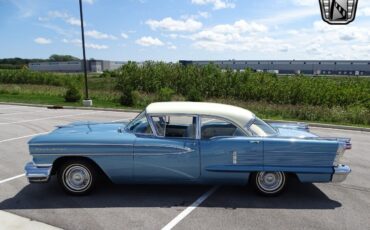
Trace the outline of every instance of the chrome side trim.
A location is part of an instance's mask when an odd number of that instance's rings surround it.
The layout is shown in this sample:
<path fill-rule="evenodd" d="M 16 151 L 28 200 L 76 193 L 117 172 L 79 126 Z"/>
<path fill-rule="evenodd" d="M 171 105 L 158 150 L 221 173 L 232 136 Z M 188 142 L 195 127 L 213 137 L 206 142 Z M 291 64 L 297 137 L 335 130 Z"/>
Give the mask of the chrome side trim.
<path fill-rule="evenodd" d="M 34 162 L 31 162 L 37 167 L 43 168 L 48 167 L 52 167 L 52 164 L 38 164 Z"/>
<path fill-rule="evenodd" d="M 52 167 L 53 166 L 44 167 L 40 167 L 36 166 L 33 162 L 30 162 L 26 164 L 25 168 L 26 176 L 28 179 L 30 183 L 40 183 L 47 182 L 50 178 Z"/>
<path fill-rule="evenodd" d="M 331 182 L 338 183 L 343 182 L 347 177 L 350 174 L 351 170 L 349 166 L 345 165 L 339 165 L 334 167 L 334 173 L 333 173 Z"/>
<path fill-rule="evenodd" d="M 123 144 L 105 143 L 38 143 L 36 144 L 29 144 L 29 146 L 44 146 L 57 145 L 61 145 L 78 146 L 133 146 L 133 144 Z"/>
<path fill-rule="evenodd" d="M 188 147 L 182 147 L 175 145 L 170 145 L 162 144 L 164 145 L 143 144 L 139 144 L 134 147 L 150 147 L 157 148 L 155 147 L 164 148 L 170 148 L 182 150 L 188 151 L 193 149 L 190 148 Z"/>
<path fill-rule="evenodd" d="M 171 153 L 136 153 L 133 155 L 138 156 L 156 156 L 171 155 L 181 155 L 189 153 L 194 152 L 194 150 L 189 150 L 191 151 L 186 151 Z"/>
<path fill-rule="evenodd" d="M 48 153 L 42 154 L 44 153 L 37 154 L 38 153 L 34 154 L 31 155 L 35 156 L 70 156 L 133 156 L 133 153 Z"/>

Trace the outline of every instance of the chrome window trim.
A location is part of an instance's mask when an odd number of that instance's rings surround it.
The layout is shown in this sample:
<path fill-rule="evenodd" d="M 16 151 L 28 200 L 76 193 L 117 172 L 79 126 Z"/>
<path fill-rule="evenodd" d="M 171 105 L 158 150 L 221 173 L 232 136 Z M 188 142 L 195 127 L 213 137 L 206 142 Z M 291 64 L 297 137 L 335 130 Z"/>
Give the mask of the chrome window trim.
<path fill-rule="evenodd" d="M 242 131 L 245 135 L 247 137 L 253 136 L 254 135 L 250 135 L 252 134 L 247 132 L 249 131 L 244 128 L 240 126 L 231 120 L 223 117 L 212 115 L 200 115 L 200 127 L 199 127 L 201 130 L 201 121 L 202 117 L 211 117 L 227 121 L 234 125 L 241 130 L 242 130 Z M 201 136 L 201 132 L 200 130 L 200 134 Z M 234 136 L 229 136 L 232 137 Z"/>
<path fill-rule="evenodd" d="M 155 136 L 152 124 L 151 123 L 149 118 L 148 120 L 148 115 L 146 111 L 146 109 L 142 111 L 133 119 L 125 126 L 124 130 L 129 133 L 141 135 L 151 136 Z M 128 129 L 127 128 L 132 121 L 134 120 L 143 113 L 144 112 L 146 118 L 149 124 L 152 131 L 151 135 L 150 133 L 144 133 L 134 132 Z"/>
<path fill-rule="evenodd" d="M 153 132 L 154 133 L 155 131 L 155 136 L 159 138 L 176 139 L 184 139 L 195 140 L 199 140 L 200 138 L 200 128 L 199 130 L 200 124 L 200 115 L 196 114 L 182 113 L 168 113 L 164 114 L 152 113 L 145 113 L 149 116 L 151 124 L 154 127 Z M 196 117 L 196 125 L 195 138 L 185 137 L 167 137 L 158 135 L 157 129 L 156 128 L 152 119 L 153 116 L 189 116 Z"/>
<path fill-rule="evenodd" d="M 158 136 L 157 133 L 157 131 L 154 125 L 153 121 L 149 115 L 146 111 L 146 109 L 143 111 L 145 111 L 145 115 L 150 126 L 152 130 L 152 134 L 148 135 L 151 136 Z"/>
<path fill-rule="evenodd" d="M 245 129 L 249 130 L 252 134 L 252 136 L 253 136 L 262 137 L 257 134 L 250 128 L 253 123 L 255 122 L 256 118 L 255 114 L 254 116 L 253 114 L 253 119 L 252 119 L 245 125 Z M 263 120 L 264 119 L 258 118 L 264 122 L 269 125 L 268 123 Z M 275 130 L 275 128 L 273 128 L 270 124 L 271 128 L 272 128 L 278 133 L 278 130 Z M 269 136 L 264 136 L 267 137 L 276 136 L 274 135 L 267 135 Z"/>

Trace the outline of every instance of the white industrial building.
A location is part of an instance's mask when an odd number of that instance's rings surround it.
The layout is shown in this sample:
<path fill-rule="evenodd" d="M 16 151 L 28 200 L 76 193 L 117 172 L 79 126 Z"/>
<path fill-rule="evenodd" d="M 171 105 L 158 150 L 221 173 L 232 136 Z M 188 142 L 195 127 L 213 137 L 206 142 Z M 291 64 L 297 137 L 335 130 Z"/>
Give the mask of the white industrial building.
<path fill-rule="evenodd" d="M 29 63 L 29 69 L 36 71 L 55 72 L 82 72 L 83 70 L 83 61 L 78 60 L 78 61 L 56 62 L 45 62 Z M 114 70 L 119 68 L 127 62 L 112 61 L 98 60 L 88 60 L 87 63 L 87 68 L 88 72 L 95 72 L 99 73 L 104 71 L 107 70 Z"/>
<path fill-rule="evenodd" d="M 359 76 L 364 75 L 370 75 L 370 61 L 340 60 L 224 60 L 206 61 L 180 60 L 180 63 L 187 65 L 191 64 L 203 66 L 212 63 L 223 69 L 243 70 L 249 68 L 257 71 L 270 72 L 280 74 L 298 74 L 321 75 L 355 75 Z"/>

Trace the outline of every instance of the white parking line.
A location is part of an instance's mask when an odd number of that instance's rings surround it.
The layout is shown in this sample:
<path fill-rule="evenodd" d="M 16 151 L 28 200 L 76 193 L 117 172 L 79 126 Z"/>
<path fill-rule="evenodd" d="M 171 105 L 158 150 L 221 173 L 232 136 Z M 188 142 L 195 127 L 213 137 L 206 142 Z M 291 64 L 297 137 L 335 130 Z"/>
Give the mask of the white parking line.
<path fill-rule="evenodd" d="M 0 140 L 0 143 L 7 142 L 11 141 L 25 138 L 29 137 L 33 137 L 33 136 L 45 134 L 50 133 L 48 132 L 40 132 L 42 133 L 37 133 L 29 135 L 27 135 L 19 137 L 12 138 L 3 140 Z"/>
<path fill-rule="evenodd" d="M 218 186 L 216 186 L 214 187 L 205 193 L 200 197 L 193 203 L 188 207 L 172 220 L 165 226 L 161 229 L 164 230 L 169 230 L 176 226 L 178 223 L 188 215 L 195 209 L 211 195 L 218 189 Z"/>
<path fill-rule="evenodd" d="M 0 109 L 8 109 L 19 108 L 19 106 L 15 106 L 7 107 L 0 106 Z"/>
<path fill-rule="evenodd" d="M 0 118 L 1 118 L 8 115 L 16 115 L 23 114 L 32 113 L 45 112 L 43 111 L 22 111 L 24 112 L 9 113 L 4 113 L 0 114 Z"/>
<path fill-rule="evenodd" d="M 26 175 L 24 173 L 10 178 L 5 179 L 0 181 L 0 184 L 13 180 L 24 176 Z"/>
<path fill-rule="evenodd" d="M 103 111 L 93 111 L 95 112 L 90 112 L 77 114 L 73 114 L 65 115 L 50 117 L 42 118 L 27 120 L 19 121 L 4 123 L 0 123 L 0 125 L 4 125 L 15 124 L 24 123 L 34 121 L 46 120 L 50 119 L 59 118 L 75 116 L 85 115 L 98 113 L 105 112 Z"/>

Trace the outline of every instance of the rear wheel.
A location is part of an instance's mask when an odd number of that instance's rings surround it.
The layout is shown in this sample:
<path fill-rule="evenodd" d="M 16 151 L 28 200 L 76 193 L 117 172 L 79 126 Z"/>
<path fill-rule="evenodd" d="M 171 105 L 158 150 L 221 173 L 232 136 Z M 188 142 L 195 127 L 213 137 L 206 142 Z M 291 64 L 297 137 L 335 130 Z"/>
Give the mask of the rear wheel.
<path fill-rule="evenodd" d="M 286 174 L 283 172 L 265 172 L 261 171 L 263 172 L 259 172 L 252 174 L 251 178 L 251 183 L 255 190 L 260 194 L 266 196 L 276 196 L 278 195 L 285 189 L 286 185 Z"/>
<path fill-rule="evenodd" d="M 97 176 L 95 168 L 92 164 L 87 161 L 79 160 L 73 160 L 64 163 L 59 169 L 57 174 L 59 183 L 66 192 L 73 195 L 85 195 L 89 193 L 93 190 Z"/>

